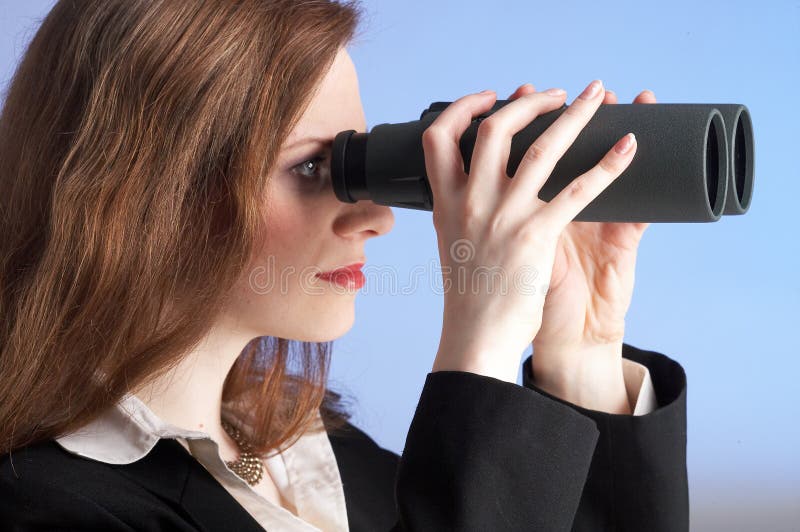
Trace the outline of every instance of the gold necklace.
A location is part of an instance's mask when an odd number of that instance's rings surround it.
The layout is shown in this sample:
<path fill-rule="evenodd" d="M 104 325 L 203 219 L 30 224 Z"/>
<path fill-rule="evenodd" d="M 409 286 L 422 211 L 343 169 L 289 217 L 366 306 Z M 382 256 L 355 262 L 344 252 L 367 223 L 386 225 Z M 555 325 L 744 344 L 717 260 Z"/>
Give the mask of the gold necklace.
<path fill-rule="evenodd" d="M 240 449 L 239 457 L 233 461 L 225 461 L 225 464 L 238 476 L 252 486 L 256 485 L 261 479 L 263 475 L 263 463 L 259 456 L 252 452 L 252 446 L 244 437 L 239 430 L 231 425 L 227 421 L 222 421 L 222 427 L 237 444 Z"/>

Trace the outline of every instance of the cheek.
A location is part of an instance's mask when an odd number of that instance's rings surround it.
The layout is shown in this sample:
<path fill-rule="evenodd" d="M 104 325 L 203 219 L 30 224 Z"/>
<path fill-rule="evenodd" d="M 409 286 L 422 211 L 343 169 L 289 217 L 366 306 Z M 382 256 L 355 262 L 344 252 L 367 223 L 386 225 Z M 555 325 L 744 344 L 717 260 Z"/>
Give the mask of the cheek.
<path fill-rule="evenodd" d="M 324 214 L 323 203 L 317 198 L 311 198 L 292 188 L 276 183 L 272 190 L 272 208 L 265 219 L 264 244 L 263 252 L 265 256 L 273 255 L 276 263 L 286 266 L 293 266 L 299 270 L 309 265 L 315 256 L 314 250 L 318 248 L 317 243 L 324 233 Z"/>

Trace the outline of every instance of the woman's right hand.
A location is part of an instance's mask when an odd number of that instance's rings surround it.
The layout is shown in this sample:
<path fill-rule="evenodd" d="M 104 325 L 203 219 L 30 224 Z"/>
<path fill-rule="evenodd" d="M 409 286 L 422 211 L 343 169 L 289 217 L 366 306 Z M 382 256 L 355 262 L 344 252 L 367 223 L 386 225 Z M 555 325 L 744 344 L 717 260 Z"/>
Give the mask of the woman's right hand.
<path fill-rule="evenodd" d="M 472 372 L 516 383 L 522 351 L 532 342 L 541 324 L 544 301 L 552 270 L 559 236 L 569 222 L 627 168 L 635 153 L 635 140 L 631 134 L 620 139 L 594 167 L 574 180 L 549 202 L 540 201 L 537 194 L 558 161 L 572 144 L 603 101 L 604 90 L 599 80 L 592 83 L 528 149 L 512 179 L 505 175 L 512 137 L 541 114 L 558 109 L 565 101 L 566 93 L 553 90 L 523 95 L 515 99 L 483 120 L 479 126 L 470 166 L 470 175 L 465 174 L 458 141 L 475 117 L 490 110 L 496 100 L 496 94 L 489 92 L 467 95 L 450 104 L 425 131 L 422 137 L 427 173 L 434 201 L 433 221 L 437 234 L 443 276 L 444 310 L 442 334 L 432 371 L 451 370 Z M 629 140 L 628 152 L 619 152 Z"/>

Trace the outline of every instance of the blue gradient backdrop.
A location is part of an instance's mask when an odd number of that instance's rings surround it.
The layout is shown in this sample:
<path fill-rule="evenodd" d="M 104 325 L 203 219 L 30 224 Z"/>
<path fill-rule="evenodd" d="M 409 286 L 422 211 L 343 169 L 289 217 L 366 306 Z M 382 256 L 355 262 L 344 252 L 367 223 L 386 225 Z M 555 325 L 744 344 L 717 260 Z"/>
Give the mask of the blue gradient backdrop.
<path fill-rule="evenodd" d="M 797 337 L 800 300 L 800 245 L 798 211 L 800 188 L 797 87 L 800 81 L 800 2 L 793 0 L 760 3 L 738 1 L 582 2 L 367 0 L 361 37 L 349 48 L 359 72 L 367 125 L 414 120 L 431 101 L 455 99 L 467 93 L 492 88 L 504 99 L 521 83 L 531 82 L 540 90 L 557 85 L 569 91 L 568 103 L 594 78 L 599 78 L 627 104 L 643 89 L 652 89 L 661 103 L 745 103 L 754 121 L 756 161 L 754 198 L 749 213 L 708 224 L 652 224 L 645 234 L 638 259 L 636 287 L 627 322 L 626 341 L 639 347 L 660 351 L 680 361 L 688 373 L 688 452 L 693 530 L 800 531 L 800 401 L 797 397 L 800 349 Z M 396 226 L 390 234 L 367 243 L 367 285 L 356 298 L 357 319 L 353 329 L 335 343 L 331 386 L 351 392 L 356 422 L 382 445 L 400 453 L 426 373 L 430 370 L 440 334 L 442 306 L 436 240 L 429 213 L 396 209 Z M 53 2 L 0 0 L 0 85 L 3 91 L 28 41 Z"/>

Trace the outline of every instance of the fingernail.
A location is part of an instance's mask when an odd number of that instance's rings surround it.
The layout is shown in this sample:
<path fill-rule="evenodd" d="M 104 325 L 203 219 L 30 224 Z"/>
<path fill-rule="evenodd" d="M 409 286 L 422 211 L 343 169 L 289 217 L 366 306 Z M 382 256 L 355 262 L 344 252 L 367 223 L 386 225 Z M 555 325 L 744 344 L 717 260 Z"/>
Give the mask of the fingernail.
<path fill-rule="evenodd" d="M 595 80 L 589 84 L 579 97 L 581 99 L 588 100 L 594 98 L 599 92 L 602 85 L 602 80 Z"/>
<path fill-rule="evenodd" d="M 494 90 L 488 90 L 488 89 L 480 92 L 479 94 L 487 94 L 494 93 Z"/>
<path fill-rule="evenodd" d="M 543 92 L 551 96 L 560 96 L 565 94 L 564 90 L 560 88 L 551 88 Z"/>
<path fill-rule="evenodd" d="M 635 142 L 635 136 L 633 133 L 629 133 L 619 141 L 614 148 L 616 152 L 620 154 L 624 154 L 628 152 L 633 146 Z"/>

